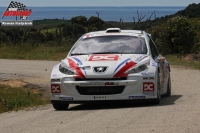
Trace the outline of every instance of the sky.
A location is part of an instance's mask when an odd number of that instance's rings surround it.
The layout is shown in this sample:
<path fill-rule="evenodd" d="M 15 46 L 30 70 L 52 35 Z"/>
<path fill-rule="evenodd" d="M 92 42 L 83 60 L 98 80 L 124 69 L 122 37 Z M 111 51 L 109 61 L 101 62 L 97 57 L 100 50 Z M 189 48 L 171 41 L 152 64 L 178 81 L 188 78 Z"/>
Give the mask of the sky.
<path fill-rule="evenodd" d="M 40 6 L 188 6 L 189 4 L 196 3 L 196 4 L 200 3 L 200 1 L 198 0 L 12 0 L 15 1 L 20 2 L 27 6 L 27 7 Z M 0 0 L 0 7 L 7 7 L 9 4 L 11 0 Z"/>

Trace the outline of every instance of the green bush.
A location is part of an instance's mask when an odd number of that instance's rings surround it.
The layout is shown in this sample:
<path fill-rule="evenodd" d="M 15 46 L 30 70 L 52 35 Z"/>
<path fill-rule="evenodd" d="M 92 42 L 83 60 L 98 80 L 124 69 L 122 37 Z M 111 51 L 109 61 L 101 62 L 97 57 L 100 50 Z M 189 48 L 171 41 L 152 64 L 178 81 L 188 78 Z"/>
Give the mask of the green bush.
<path fill-rule="evenodd" d="M 72 18 L 71 19 L 71 24 L 76 24 L 81 25 L 86 27 L 87 25 L 87 18 L 84 16 L 77 16 Z"/>
<path fill-rule="evenodd" d="M 0 32 L 0 43 L 6 42 L 7 40 L 6 33 L 2 32 Z"/>
<path fill-rule="evenodd" d="M 152 35 L 154 39 L 155 41 L 156 39 L 156 45 L 157 43 L 159 48 L 164 54 L 168 53 L 177 54 L 177 53 L 181 54 L 185 54 L 190 53 L 192 49 L 195 44 L 195 39 L 197 35 L 195 30 L 192 26 L 190 20 L 186 17 L 181 16 L 177 16 L 169 19 L 164 23 L 160 25 L 156 29 Z"/>
<path fill-rule="evenodd" d="M 72 25 L 68 25 L 62 28 L 62 33 L 64 37 L 69 37 L 67 36 L 74 37 L 75 37 L 79 35 L 79 34 L 83 34 L 87 32 L 86 31 L 85 27 L 81 26 L 83 25 L 74 24 Z"/>
<path fill-rule="evenodd" d="M 97 17 L 93 16 L 92 16 L 88 19 L 88 23 L 90 27 L 94 27 L 98 29 L 98 30 L 103 29 L 105 22 L 101 19 Z"/>
<path fill-rule="evenodd" d="M 49 32 L 46 32 L 45 35 L 45 39 L 46 41 L 50 41 L 54 40 L 54 34 Z"/>

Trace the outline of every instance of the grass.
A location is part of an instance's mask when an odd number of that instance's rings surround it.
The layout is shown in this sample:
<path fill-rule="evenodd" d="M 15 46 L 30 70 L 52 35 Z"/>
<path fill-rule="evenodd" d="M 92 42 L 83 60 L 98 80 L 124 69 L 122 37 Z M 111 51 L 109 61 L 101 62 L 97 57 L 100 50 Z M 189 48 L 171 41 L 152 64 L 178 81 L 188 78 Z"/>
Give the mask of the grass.
<path fill-rule="evenodd" d="M 48 29 L 48 33 L 53 33 L 54 34 L 57 28 L 50 28 L 52 29 Z M 47 29 L 43 29 L 45 30 L 41 30 L 41 34 L 42 32 L 43 34 L 47 32 Z M 58 32 L 59 34 L 59 31 Z"/>
<path fill-rule="evenodd" d="M 16 111 L 22 109 L 29 107 L 33 107 L 46 104 L 50 102 L 49 99 L 45 99 L 43 98 L 41 93 L 39 92 L 34 91 L 26 88 L 22 88 L 14 87 L 12 88 L 8 86 L 4 85 L 0 85 L 0 113 L 1 113 L 9 111 L 16 110 Z"/>
<path fill-rule="evenodd" d="M 182 66 L 195 69 L 200 70 L 200 61 L 189 60 L 185 59 L 185 57 L 178 55 L 169 55 L 165 56 L 167 60 L 170 64 L 171 65 L 175 65 Z"/>
<path fill-rule="evenodd" d="M 29 44 L 23 44 L 19 45 L 0 45 L 0 58 L 3 59 L 16 59 L 33 60 L 60 60 L 66 57 L 72 45 L 68 44 L 70 45 L 53 46 L 49 46 L 43 45 L 33 46 Z"/>
<path fill-rule="evenodd" d="M 0 59 L 14 59 L 33 60 L 54 60 L 58 61 L 65 58 L 67 55 L 72 46 L 72 44 L 71 43 L 67 44 L 63 44 L 59 46 L 55 46 L 53 41 L 50 45 L 50 42 L 48 45 L 44 44 L 38 45 L 36 46 L 29 44 L 12 45 L 0 45 Z M 168 62 L 172 65 L 176 65 L 188 67 L 200 70 L 200 61 L 196 60 L 197 61 L 187 60 L 186 61 L 185 57 L 178 55 L 167 55 L 165 56 Z"/>

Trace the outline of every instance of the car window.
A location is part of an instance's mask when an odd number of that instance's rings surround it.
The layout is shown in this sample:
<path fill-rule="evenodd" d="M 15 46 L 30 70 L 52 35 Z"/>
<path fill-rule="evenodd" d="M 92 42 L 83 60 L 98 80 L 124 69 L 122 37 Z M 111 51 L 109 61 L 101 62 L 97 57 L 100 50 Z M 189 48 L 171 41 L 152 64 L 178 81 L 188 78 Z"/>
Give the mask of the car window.
<path fill-rule="evenodd" d="M 155 59 L 159 54 L 155 45 L 155 44 L 151 38 L 151 37 L 148 36 L 150 48 L 153 59 Z"/>
<path fill-rule="evenodd" d="M 147 49 L 146 45 L 145 40 L 143 37 L 131 36 L 122 36 L 116 35 L 118 36 L 113 35 L 111 36 L 104 36 L 92 37 L 83 39 L 79 39 L 75 46 L 73 48 L 71 54 L 75 54 L 77 53 L 82 54 L 101 53 L 106 52 L 128 54 L 145 54 L 147 53 Z"/>

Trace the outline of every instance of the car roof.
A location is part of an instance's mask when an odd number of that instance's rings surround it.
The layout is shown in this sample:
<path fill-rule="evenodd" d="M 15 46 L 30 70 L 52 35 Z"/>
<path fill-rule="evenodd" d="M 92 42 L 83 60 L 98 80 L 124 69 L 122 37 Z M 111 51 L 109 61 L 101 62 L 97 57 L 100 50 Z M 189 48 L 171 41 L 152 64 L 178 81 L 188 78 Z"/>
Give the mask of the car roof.
<path fill-rule="evenodd" d="M 141 30 L 122 30 L 118 28 L 109 28 L 106 30 L 100 31 L 96 31 L 87 33 L 87 34 L 91 34 L 102 33 L 131 33 L 142 34 L 145 32 Z M 118 31 L 114 29 L 119 29 L 119 32 L 116 32 Z M 112 32 L 106 32 L 108 31 L 114 31 Z"/>
<path fill-rule="evenodd" d="M 121 35 L 136 36 L 143 36 L 144 38 L 144 34 L 147 32 L 140 30 L 122 30 L 119 28 L 108 28 L 107 30 L 99 31 L 90 32 L 85 34 L 84 36 L 87 36 L 83 38 L 85 38 L 97 36 L 102 36 L 117 35 Z"/>

